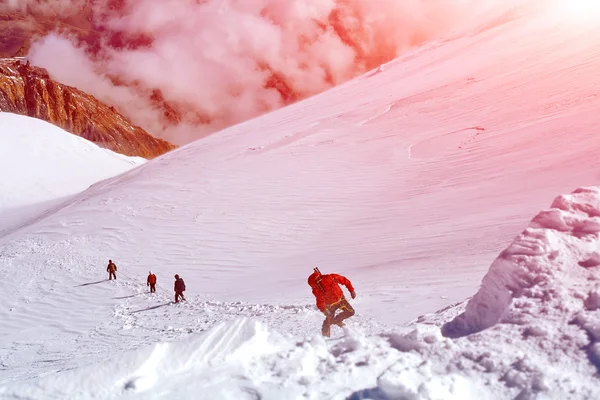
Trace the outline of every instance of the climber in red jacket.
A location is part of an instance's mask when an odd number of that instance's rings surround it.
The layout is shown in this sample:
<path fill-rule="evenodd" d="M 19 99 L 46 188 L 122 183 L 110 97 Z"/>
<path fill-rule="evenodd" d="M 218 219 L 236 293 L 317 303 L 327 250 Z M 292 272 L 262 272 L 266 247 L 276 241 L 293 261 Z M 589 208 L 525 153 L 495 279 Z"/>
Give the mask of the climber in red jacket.
<path fill-rule="evenodd" d="M 353 316 L 355 311 L 346 299 L 339 284 L 343 284 L 349 291 L 353 299 L 357 296 L 350 281 L 343 276 L 336 274 L 321 274 L 318 268 L 314 268 L 314 272 L 309 276 L 308 281 L 316 298 L 316 304 L 318 309 L 325 314 L 325 319 L 323 323 L 322 330 L 323 336 L 330 337 L 330 326 L 333 324 L 343 327 L 344 325 L 343 320 Z M 343 310 L 336 316 L 335 314 L 337 310 Z"/>
<path fill-rule="evenodd" d="M 152 293 L 156 292 L 156 283 L 157 279 L 155 274 L 152 273 L 152 271 L 149 271 L 149 274 L 147 278 L 147 286 L 151 287 L 150 288 L 150 292 Z"/>

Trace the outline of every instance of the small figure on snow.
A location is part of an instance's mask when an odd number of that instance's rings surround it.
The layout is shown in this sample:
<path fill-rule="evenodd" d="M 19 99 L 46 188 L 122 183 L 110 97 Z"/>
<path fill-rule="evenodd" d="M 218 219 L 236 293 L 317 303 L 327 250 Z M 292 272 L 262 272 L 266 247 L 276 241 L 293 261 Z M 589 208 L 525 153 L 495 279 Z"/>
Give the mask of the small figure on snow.
<path fill-rule="evenodd" d="M 117 267 L 115 263 L 111 260 L 110 259 L 107 268 L 107 272 L 109 272 L 109 280 L 112 280 L 114 276 L 115 281 L 117 279 L 116 276 Z"/>
<path fill-rule="evenodd" d="M 150 288 L 150 292 L 152 293 L 156 292 L 156 283 L 157 279 L 155 274 L 152 273 L 152 271 L 149 271 L 149 274 L 147 278 L 147 286 L 151 287 Z"/>
<path fill-rule="evenodd" d="M 185 284 L 182 278 L 181 279 L 177 273 L 174 277 L 175 277 L 174 289 L 175 293 L 175 303 L 179 303 L 179 297 L 181 297 L 181 300 L 185 301 L 185 299 L 183 293 L 186 289 Z"/>
<path fill-rule="evenodd" d="M 343 284 L 351 294 L 352 300 L 357 296 L 350 281 L 343 276 L 336 274 L 321 274 L 318 268 L 314 268 L 314 272 L 309 276 L 308 281 L 316 298 L 316 304 L 318 309 L 325 314 L 325 319 L 323 323 L 322 330 L 323 336 L 329 337 L 331 324 L 335 324 L 343 328 L 345 319 L 352 317 L 355 313 L 353 308 L 346 299 L 339 284 Z M 336 316 L 335 314 L 337 310 L 343 310 Z"/>

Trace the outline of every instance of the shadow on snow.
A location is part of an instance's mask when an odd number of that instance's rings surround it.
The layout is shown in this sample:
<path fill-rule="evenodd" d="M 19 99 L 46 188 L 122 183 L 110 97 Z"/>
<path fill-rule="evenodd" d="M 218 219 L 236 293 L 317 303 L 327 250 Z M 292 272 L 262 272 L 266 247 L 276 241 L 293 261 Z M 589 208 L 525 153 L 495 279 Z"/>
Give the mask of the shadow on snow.
<path fill-rule="evenodd" d="M 104 279 L 96 282 L 83 283 L 85 284 L 78 285 L 75 287 L 79 287 L 93 285 L 98 284 L 103 282 L 108 281 L 108 279 Z"/>
<path fill-rule="evenodd" d="M 168 303 L 161 304 L 143 309 L 132 311 L 131 314 L 137 313 L 145 311 L 149 311 L 172 304 L 171 302 L 166 302 Z"/>
<path fill-rule="evenodd" d="M 115 297 L 112 299 L 125 299 L 134 297 L 145 294 L 146 293 L 136 293 L 138 294 L 134 294 L 126 296 L 119 297 Z"/>

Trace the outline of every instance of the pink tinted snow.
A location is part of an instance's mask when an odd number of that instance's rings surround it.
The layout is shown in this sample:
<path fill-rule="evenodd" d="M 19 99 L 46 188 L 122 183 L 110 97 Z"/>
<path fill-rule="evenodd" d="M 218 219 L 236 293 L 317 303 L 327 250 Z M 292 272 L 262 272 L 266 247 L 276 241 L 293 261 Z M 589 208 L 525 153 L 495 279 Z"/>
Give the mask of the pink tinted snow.
<path fill-rule="evenodd" d="M 600 216 L 600 187 L 579 188 L 571 194 L 558 196 L 552 204 L 551 209 L 540 213 L 535 217 L 528 228 L 514 240 L 512 244 L 495 260 L 482 282 L 481 288 L 468 303 L 465 312 L 444 326 L 443 331 L 446 336 L 459 337 L 483 330 L 501 321 L 513 299 L 522 296 L 526 289 L 550 287 L 566 276 L 581 274 L 582 268 L 591 268 L 600 265 Z M 588 303 L 590 307 L 597 308 L 597 294 L 591 294 Z"/>

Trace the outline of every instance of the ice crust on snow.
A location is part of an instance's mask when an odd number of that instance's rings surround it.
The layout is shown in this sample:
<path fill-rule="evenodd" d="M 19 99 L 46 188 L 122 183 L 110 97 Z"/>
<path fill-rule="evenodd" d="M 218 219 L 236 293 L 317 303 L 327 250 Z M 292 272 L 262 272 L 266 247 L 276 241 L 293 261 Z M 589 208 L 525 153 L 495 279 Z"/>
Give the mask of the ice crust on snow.
<path fill-rule="evenodd" d="M 23 396 L 32 399 L 61 398 L 68 396 L 104 398 L 161 398 L 165 396 L 194 399 L 200 393 L 207 398 L 234 399 L 321 398 L 325 396 L 336 399 L 467 399 L 474 398 L 563 399 L 594 398 L 600 395 L 597 375 L 600 368 L 600 271 L 579 265 L 600 250 L 600 229 L 595 228 L 600 210 L 600 187 L 587 187 L 557 198 L 550 209 L 539 213 L 530 224 L 494 262 L 484 278 L 480 289 L 467 304 L 440 311 L 437 320 L 431 315 L 389 333 L 364 335 L 360 330 L 345 328 L 343 336 L 328 340 L 310 335 L 303 339 L 275 330 L 253 318 L 237 319 L 214 326 L 205 332 L 192 334 L 182 341 L 155 344 L 127 352 L 100 364 L 1 387 L 0 394 L 7 399 Z M 452 318 L 452 309 L 465 311 Z"/>

